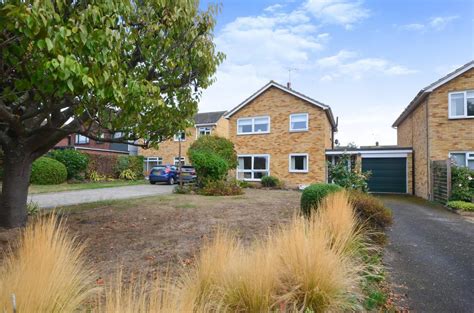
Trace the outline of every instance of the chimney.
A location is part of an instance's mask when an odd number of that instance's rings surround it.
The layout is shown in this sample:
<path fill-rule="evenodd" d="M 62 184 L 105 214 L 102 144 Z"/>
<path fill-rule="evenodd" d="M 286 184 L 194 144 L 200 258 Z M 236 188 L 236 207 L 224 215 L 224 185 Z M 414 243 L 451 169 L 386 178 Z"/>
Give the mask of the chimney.
<path fill-rule="evenodd" d="M 377 146 L 379 146 L 379 142 L 377 141 L 376 140 L 375 146 L 379 147 Z"/>
<path fill-rule="evenodd" d="M 291 82 L 287 82 L 287 88 L 290 89 L 291 89 Z"/>

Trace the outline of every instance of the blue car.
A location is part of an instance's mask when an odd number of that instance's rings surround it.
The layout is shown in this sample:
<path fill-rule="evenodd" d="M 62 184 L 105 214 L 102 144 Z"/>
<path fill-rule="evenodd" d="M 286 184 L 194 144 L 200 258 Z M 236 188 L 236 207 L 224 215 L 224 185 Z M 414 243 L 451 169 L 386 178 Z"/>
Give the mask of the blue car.
<path fill-rule="evenodd" d="M 175 166 L 169 165 L 161 165 L 152 168 L 149 175 L 149 180 L 150 184 L 154 184 L 158 182 L 165 182 L 171 185 L 175 184 L 177 181 L 178 174 L 177 169 Z"/>

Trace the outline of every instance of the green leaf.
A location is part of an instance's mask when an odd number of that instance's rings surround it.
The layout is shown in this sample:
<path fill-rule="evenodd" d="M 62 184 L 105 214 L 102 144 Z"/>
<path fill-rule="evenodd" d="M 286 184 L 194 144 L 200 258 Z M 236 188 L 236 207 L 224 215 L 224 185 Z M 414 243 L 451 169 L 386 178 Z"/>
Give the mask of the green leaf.
<path fill-rule="evenodd" d="M 39 41 L 38 39 L 37 45 L 40 49 L 44 49 L 46 46 L 45 40 L 41 39 Z"/>
<path fill-rule="evenodd" d="M 67 82 L 67 86 L 68 86 L 71 92 L 75 91 L 74 90 L 74 88 L 73 84 L 72 79 L 69 79 Z"/>
<path fill-rule="evenodd" d="M 48 51 L 51 51 L 54 47 L 53 43 L 50 38 L 46 38 L 45 40 L 46 46 L 47 44 Z"/>

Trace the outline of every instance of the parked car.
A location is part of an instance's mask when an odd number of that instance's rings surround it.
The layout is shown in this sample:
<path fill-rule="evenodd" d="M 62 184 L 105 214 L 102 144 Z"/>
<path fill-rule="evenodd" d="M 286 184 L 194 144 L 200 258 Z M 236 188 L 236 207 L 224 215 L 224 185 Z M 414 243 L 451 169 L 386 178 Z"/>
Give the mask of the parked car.
<path fill-rule="evenodd" d="M 158 182 L 166 182 L 171 185 L 175 184 L 177 182 L 178 172 L 176 167 L 172 165 L 161 165 L 152 168 L 149 175 L 149 180 L 150 184 L 154 184 Z"/>
<path fill-rule="evenodd" d="M 177 181 L 179 182 L 181 176 L 183 182 L 186 183 L 193 182 L 195 181 L 197 177 L 196 175 L 196 171 L 194 167 L 189 165 L 184 165 L 181 167 L 181 171 L 180 173 L 178 168 L 178 176 Z"/>

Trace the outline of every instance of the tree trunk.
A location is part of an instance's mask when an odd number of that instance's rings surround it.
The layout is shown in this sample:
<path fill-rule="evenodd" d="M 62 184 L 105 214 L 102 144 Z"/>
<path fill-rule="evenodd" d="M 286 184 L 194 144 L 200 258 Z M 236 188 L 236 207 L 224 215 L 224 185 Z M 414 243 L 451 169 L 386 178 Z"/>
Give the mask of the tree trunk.
<path fill-rule="evenodd" d="M 3 166 L 4 170 L 3 177 L 2 192 L 0 196 L 0 226 L 10 228 L 24 226 L 27 220 L 27 202 L 28 190 L 31 173 L 33 158 L 25 153 L 20 147 L 4 151 L 4 161 Z"/>

